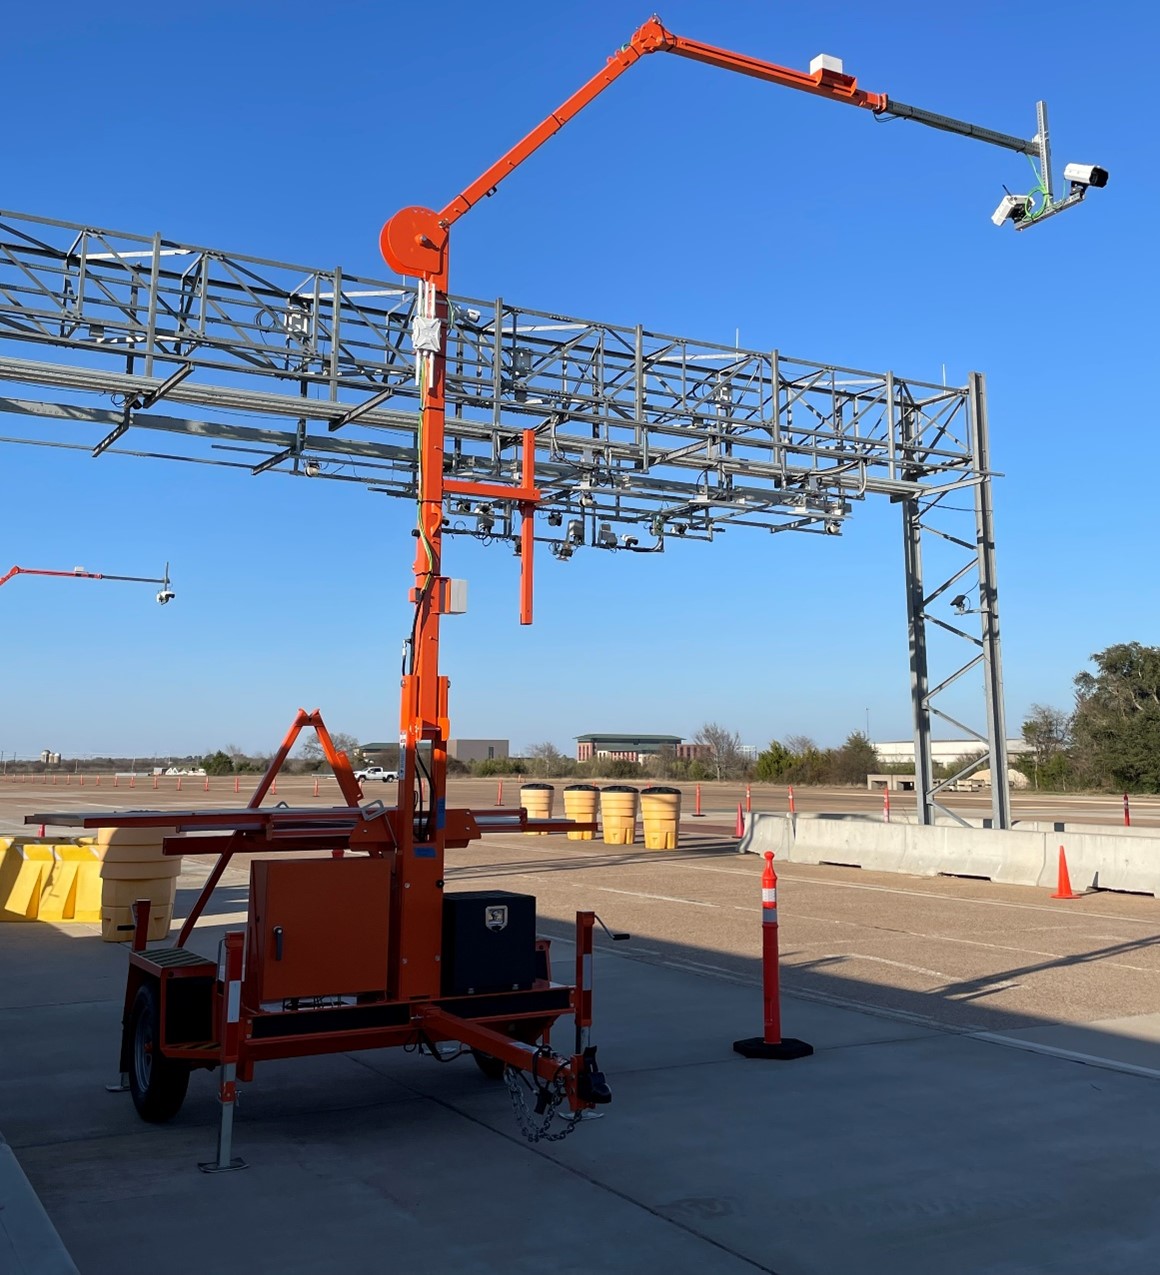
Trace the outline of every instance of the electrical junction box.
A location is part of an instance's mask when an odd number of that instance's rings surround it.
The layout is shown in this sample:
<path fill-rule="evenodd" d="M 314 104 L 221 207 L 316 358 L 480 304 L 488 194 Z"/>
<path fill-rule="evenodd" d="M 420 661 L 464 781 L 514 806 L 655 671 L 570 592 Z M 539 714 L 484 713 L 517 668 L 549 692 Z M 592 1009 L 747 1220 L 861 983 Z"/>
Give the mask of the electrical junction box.
<path fill-rule="evenodd" d="M 245 979 L 256 1003 L 385 991 L 387 984 L 391 870 L 390 859 L 347 856 L 339 860 L 330 858 L 256 859 L 251 862 L 250 897 Z"/>
<path fill-rule="evenodd" d="M 535 981 L 537 965 L 536 938 L 536 902 L 534 896 L 504 891 L 463 891 L 444 894 L 443 906 L 442 995 L 449 996 L 480 994 L 530 989 Z"/>
<path fill-rule="evenodd" d="M 843 63 L 842 59 L 827 54 L 819 54 L 810 61 L 809 70 L 811 75 L 816 75 L 820 72 L 826 72 L 840 75 L 844 75 Z"/>
<path fill-rule="evenodd" d="M 439 613 L 444 615 L 463 614 L 467 613 L 467 586 L 468 582 L 464 579 L 451 579 L 445 578 L 440 580 L 437 609 Z"/>

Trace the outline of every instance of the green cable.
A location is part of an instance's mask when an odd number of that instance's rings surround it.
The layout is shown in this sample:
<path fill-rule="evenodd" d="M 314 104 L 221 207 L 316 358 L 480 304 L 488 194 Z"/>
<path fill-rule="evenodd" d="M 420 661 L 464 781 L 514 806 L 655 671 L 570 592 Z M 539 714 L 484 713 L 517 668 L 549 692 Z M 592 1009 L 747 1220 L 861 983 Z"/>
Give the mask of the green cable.
<path fill-rule="evenodd" d="M 1034 221 L 1047 211 L 1047 191 L 1043 176 L 1036 167 L 1034 159 L 1028 154 L 1027 158 L 1037 182 L 1035 187 L 1027 196 L 1033 203 L 1023 219 L 1027 221 Z M 1037 196 L 1041 198 L 1040 206 L 1036 208 L 1034 202 Z"/>

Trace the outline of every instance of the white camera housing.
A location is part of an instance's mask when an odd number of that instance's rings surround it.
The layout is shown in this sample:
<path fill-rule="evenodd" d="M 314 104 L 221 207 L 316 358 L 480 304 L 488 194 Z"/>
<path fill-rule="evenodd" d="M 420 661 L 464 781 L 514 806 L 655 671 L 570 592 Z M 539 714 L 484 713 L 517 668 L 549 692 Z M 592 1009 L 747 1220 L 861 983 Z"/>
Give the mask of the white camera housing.
<path fill-rule="evenodd" d="M 1089 187 L 1102 188 L 1106 186 L 1109 174 L 1107 170 L 1096 165 L 1068 164 L 1064 170 L 1064 179 L 1075 185 Z"/>
<path fill-rule="evenodd" d="M 164 605 L 174 599 L 175 595 L 173 591 L 168 589 L 163 589 L 157 593 L 156 600 L 160 605 Z"/>
<path fill-rule="evenodd" d="M 1019 222 L 1027 215 L 1032 203 L 1030 196 L 1005 194 L 992 216 L 993 223 L 997 226 L 1001 226 L 1008 220 Z"/>

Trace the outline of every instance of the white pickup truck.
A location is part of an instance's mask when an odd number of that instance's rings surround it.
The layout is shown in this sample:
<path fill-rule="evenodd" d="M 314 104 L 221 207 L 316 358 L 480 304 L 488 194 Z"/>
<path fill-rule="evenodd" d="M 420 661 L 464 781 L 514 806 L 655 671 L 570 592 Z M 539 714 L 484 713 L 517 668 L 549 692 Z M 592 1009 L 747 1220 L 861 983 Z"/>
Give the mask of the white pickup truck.
<path fill-rule="evenodd" d="M 389 783 L 398 781 L 398 771 L 390 770 L 378 765 L 373 765 L 355 772 L 355 777 L 358 782 L 363 783 L 370 781 L 380 781 Z"/>

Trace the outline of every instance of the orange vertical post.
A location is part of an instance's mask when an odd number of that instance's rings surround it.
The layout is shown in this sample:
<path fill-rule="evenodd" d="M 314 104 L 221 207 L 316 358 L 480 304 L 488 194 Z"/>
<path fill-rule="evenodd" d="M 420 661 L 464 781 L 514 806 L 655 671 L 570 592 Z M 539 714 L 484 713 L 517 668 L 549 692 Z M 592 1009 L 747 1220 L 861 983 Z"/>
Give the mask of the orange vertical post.
<path fill-rule="evenodd" d="M 521 524 L 520 537 L 520 625 L 530 625 L 533 621 L 534 518 L 536 503 L 529 501 L 520 503 Z M 535 430 L 529 429 L 523 431 L 522 485 L 525 490 L 533 488 L 535 480 Z"/>

